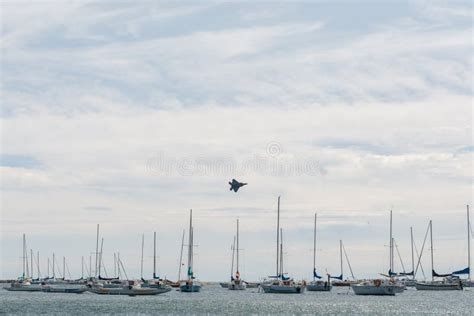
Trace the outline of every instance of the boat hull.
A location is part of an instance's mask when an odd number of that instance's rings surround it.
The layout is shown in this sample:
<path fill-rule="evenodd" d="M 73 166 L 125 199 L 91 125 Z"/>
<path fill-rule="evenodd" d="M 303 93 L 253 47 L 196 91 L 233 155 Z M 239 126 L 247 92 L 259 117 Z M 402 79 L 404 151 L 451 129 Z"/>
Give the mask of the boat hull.
<path fill-rule="evenodd" d="M 245 290 L 246 288 L 246 284 L 241 282 L 236 284 L 237 283 L 232 282 L 230 284 L 229 282 L 228 289 L 231 290 Z"/>
<path fill-rule="evenodd" d="M 417 282 L 416 280 L 410 280 L 412 279 L 403 281 L 403 283 L 404 283 L 406 287 L 415 287 Z"/>
<path fill-rule="evenodd" d="M 45 287 L 41 289 L 42 292 L 51 293 L 64 293 L 77 294 L 81 294 L 88 290 L 84 287 L 78 288 L 57 288 L 49 287 Z"/>
<path fill-rule="evenodd" d="M 462 282 L 462 286 L 465 287 L 474 287 L 474 281 L 472 280 L 463 280 Z"/>
<path fill-rule="evenodd" d="M 246 283 L 246 287 L 249 288 L 258 288 L 260 284 L 258 283 Z"/>
<path fill-rule="evenodd" d="M 374 286 L 376 285 L 351 285 L 352 290 L 353 290 L 356 295 L 367 295 L 388 296 L 394 296 L 399 291 L 396 286 L 388 285 Z"/>
<path fill-rule="evenodd" d="M 317 282 L 319 283 L 310 283 L 306 286 L 306 290 L 309 291 L 331 291 L 332 287 L 331 284 L 327 283 L 321 283 Z"/>
<path fill-rule="evenodd" d="M 352 284 L 352 282 L 348 281 L 333 281 L 332 284 L 332 286 L 339 287 L 350 287 Z"/>
<path fill-rule="evenodd" d="M 200 292 L 201 288 L 201 285 L 193 284 L 187 284 L 185 285 L 181 285 L 180 287 L 180 291 L 183 292 Z"/>
<path fill-rule="evenodd" d="M 12 286 L 8 287 L 4 287 L 5 290 L 10 291 L 16 291 L 33 292 L 38 292 L 42 290 L 43 289 L 39 286 Z"/>
<path fill-rule="evenodd" d="M 432 291 L 438 291 L 457 290 L 461 290 L 463 289 L 461 284 L 459 283 L 423 283 L 419 283 L 417 282 L 415 286 L 417 290 Z"/>
<path fill-rule="evenodd" d="M 273 285 L 261 285 L 262 288 L 265 293 L 284 294 L 299 294 L 304 293 L 305 288 L 302 286 L 293 286 Z"/>
<path fill-rule="evenodd" d="M 156 295 L 168 292 L 170 289 L 147 288 L 131 288 L 126 287 L 118 288 L 109 288 L 100 287 L 96 288 L 91 288 L 87 290 L 91 292 L 100 295 L 126 295 L 130 296 L 147 295 Z"/>
<path fill-rule="evenodd" d="M 155 289 L 161 290 L 160 291 L 161 293 L 165 293 L 171 291 L 172 287 L 168 285 L 156 284 L 150 284 L 145 287 Z M 146 286 L 142 286 L 144 287 Z"/>

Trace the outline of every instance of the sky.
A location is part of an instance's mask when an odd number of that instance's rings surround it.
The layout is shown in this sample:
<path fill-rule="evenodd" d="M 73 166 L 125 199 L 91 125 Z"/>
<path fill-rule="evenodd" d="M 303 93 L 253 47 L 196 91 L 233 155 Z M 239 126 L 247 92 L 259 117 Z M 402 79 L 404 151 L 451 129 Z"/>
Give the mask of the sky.
<path fill-rule="evenodd" d="M 389 270 L 389 212 L 393 209 L 393 232 L 406 271 L 411 270 L 410 226 L 420 251 L 428 222 L 433 219 L 435 270 L 441 274 L 467 266 L 466 204 L 472 204 L 473 7 L 470 1 L 40 1 L 0 1 L 1 103 L 1 229 L 0 278 L 15 278 L 21 274 L 22 234 L 26 233 L 28 248 L 40 253 L 40 273 L 45 275 L 47 258 L 55 254 L 59 263 L 64 255 L 72 278 L 80 277 L 82 256 L 87 264 L 95 249 L 96 225 L 100 224 L 104 245 L 103 256 L 108 275 L 113 274 L 113 255 L 119 251 L 128 277 L 140 277 L 141 237 L 145 236 L 145 276 L 152 276 L 153 231 L 157 232 L 158 274 L 169 279 L 177 279 L 182 232 L 188 226 L 189 210 L 194 209 L 195 273 L 201 280 L 228 280 L 236 218 L 240 219 L 241 276 L 253 281 L 275 273 L 277 196 L 281 196 L 281 226 L 283 230 L 285 271 L 297 279 L 312 277 L 313 217 L 318 212 L 317 266 L 321 273 L 339 274 L 339 239 L 343 242 L 356 278 L 375 277 Z M 234 178 L 250 183 L 237 193 L 230 192 L 227 182 Z M 430 269 L 427 247 L 421 260 L 425 271 Z M 395 270 L 404 270 L 396 255 Z"/>

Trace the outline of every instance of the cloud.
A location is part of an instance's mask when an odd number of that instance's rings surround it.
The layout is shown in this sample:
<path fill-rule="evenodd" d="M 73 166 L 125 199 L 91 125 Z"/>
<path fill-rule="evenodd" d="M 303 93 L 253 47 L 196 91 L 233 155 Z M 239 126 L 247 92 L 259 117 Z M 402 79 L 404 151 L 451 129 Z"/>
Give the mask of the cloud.
<path fill-rule="evenodd" d="M 282 219 L 289 252 L 311 261 L 312 215 L 317 210 L 321 215 L 321 241 L 327 258 L 321 264 L 331 270 L 337 262 L 337 240 L 347 240 L 347 248 L 364 277 L 385 269 L 386 212 L 393 207 L 403 219 L 398 227 L 402 230 L 413 224 L 420 233 L 431 215 L 440 225 L 438 238 L 457 240 L 458 250 L 464 237 L 458 233 L 464 219 L 463 209 L 472 196 L 472 59 L 471 22 L 464 19 L 466 7 L 453 6 L 446 15 L 439 14 L 438 5 L 423 3 L 416 5 L 355 5 L 344 10 L 321 4 L 279 4 L 274 12 L 262 3 L 257 9 L 244 3 L 211 2 L 189 6 L 144 3 L 136 5 L 80 1 L 61 6 L 56 3 L 22 6 L 2 2 L 2 19 L 2 179 L 2 256 L 3 272 L 10 277 L 16 266 L 16 241 L 24 230 L 33 235 L 31 244 L 46 253 L 52 247 L 72 258 L 93 248 L 95 223 L 101 222 L 109 251 L 122 251 L 132 275 L 136 275 L 137 250 L 142 232 L 160 231 L 164 271 L 174 271 L 181 235 L 190 207 L 195 210 L 202 278 L 220 279 L 228 269 L 216 270 L 215 265 L 226 267 L 229 257 L 219 252 L 230 244 L 237 215 L 241 220 L 249 274 L 254 278 L 264 275 L 273 255 L 268 249 L 273 244 L 276 196 L 282 195 Z M 446 242 L 439 245 L 449 254 L 438 260 L 445 266 L 457 265 L 458 252 Z M 229 194 L 227 181 L 235 176 L 250 184 L 237 194 Z M 308 269 L 305 259 L 288 265 L 303 277 Z M 170 164 L 169 170 L 154 162 L 161 154 Z M 306 162 L 318 172 L 299 172 Z M 77 241 L 74 254 L 66 239 Z"/>

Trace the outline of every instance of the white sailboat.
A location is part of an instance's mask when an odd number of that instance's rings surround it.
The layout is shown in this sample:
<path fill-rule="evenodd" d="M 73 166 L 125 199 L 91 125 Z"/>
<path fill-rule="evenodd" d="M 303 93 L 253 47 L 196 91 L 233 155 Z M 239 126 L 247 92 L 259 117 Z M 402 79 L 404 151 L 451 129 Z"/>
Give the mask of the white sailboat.
<path fill-rule="evenodd" d="M 290 277 L 286 277 L 283 268 L 283 242 L 280 243 L 280 237 L 282 235 L 282 231 L 280 228 L 280 197 L 278 197 L 277 220 L 277 246 L 276 275 L 271 277 L 263 282 L 260 286 L 263 289 L 264 293 L 294 294 L 299 294 L 304 292 L 305 287 L 301 282 L 296 282 L 292 279 Z"/>
<path fill-rule="evenodd" d="M 455 280 L 451 278 L 451 274 L 447 274 L 441 275 L 436 273 L 434 269 L 433 243 L 432 221 L 430 220 L 429 224 L 431 251 L 431 266 L 432 276 L 431 281 L 420 282 L 416 282 L 415 286 L 417 290 L 443 291 L 448 290 L 462 290 L 462 284 L 460 280 Z M 440 281 L 435 280 L 435 277 L 442 278 L 440 277 L 444 278 Z"/>
<path fill-rule="evenodd" d="M 388 295 L 392 296 L 399 292 L 396 285 L 392 283 L 386 279 L 376 279 L 372 280 L 366 280 L 356 284 L 352 284 L 351 287 L 356 295 L 378 295 L 383 296 Z"/>
<path fill-rule="evenodd" d="M 245 282 L 241 279 L 239 268 L 239 219 L 237 219 L 236 246 L 237 247 L 232 250 L 236 252 L 236 270 L 235 275 L 232 275 L 234 271 L 231 271 L 231 281 L 228 286 L 229 291 L 230 290 L 245 290 L 246 286 Z"/>
<path fill-rule="evenodd" d="M 332 288 L 332 286 L 329 279 L 329 275 L 327 281 L 320 280 L 321 278 L 322 277 L 317 274 L 316 267 L 316 250 L 317 228 L 317 213 L 315 213 L 314 221 L 314 225 L 313 248 L 313 280 L 307 284 L 306 289 L 309 291 L 330 291 Z"/>
<path fill-rule="evenodd" d="M 181 282 L 180 287 L 180 292 L 199 292 L 202 286 L 200 282 L 196 280 L 194 276 L 193 265 L 193 237 L 192 214 L 192 210 L 190 210 L 190 220 L 189 231 L 188 254 L 188 260 L 187 281 Z"/>
<path fill-rule="evenodd" d="M 332 287 L 333 286 L 340 287 L 348 287 L 352 285 L 353 284 L 357 283 L 355 276 L 354 276 L 352 268 L 342 240 L 339 241 L 340 263 L 340 275 L 335 277 L 330 275 L 329 276 L 330 279 L 336 279 L 331 282 Z M 351 273 L 352 280 L 348 280 L 347 277 L 344 281 L 343 257 L 343 252 L 345 257 L 346 261 Z"/>
<path fill-rule="evenodd" d="M 133 280 L 125 280 L 127 281 L 122 281 L 118 284 L 109 285 L 98 283 L 91 285 L 88 291 L 95 294 L 104 295 L 126 295 L 130 296 L 155 295 L 161 294 L 167 292 L 157 288 L 147 287 L 142 286 L 141 282 Z"/>
<path fill-rule="evenodd" d="M 156 271 L 156 232 L 154 232 L 154 241 L 153 262 L 153 276 L 151 280 L 143 280 L 143 276 L 142 279 L 143 282 L 142 287 L 146 287 L 153 288 L 157 289 L 163 293 L 165 293 L 171 291 L 171 287 L 164 282 L 157 276 Z M 142 239 L 142 268 L 143 266 L 143 244 L 144 244 Z"/>
<path fill-rule="evenodd" d="M 26 245 L 26 237 L 23 233 L 23 246 L 22 265 L 23 267 L 22 272 L 22 276 L 8 286 L 4 287 L 5 290 L 12 291 L 25 291 L 29 292 L 36 291 L 41 291 L 41 286 L 38 284 L 32 284 L 33 264 L 31 264 L 31 268 L 32 269 L 28 269 L 28 261 Z M 29 271 L 29 270 L 31 270 L 31 275 Z"/>
<path fill-rule="evenodd" d="M 391 295 L 391 296 L 404 291 L 405 285 L 398 281 L 392 277 L 397 274 L 393 272 L 394 266 L 394 242 L 392 228 L 392 211 L 390 211 L 390 237 L 389 260 L 389 268 L 388 279 L 382 279 L 366 280 L 357 284 L 352 284 L 351 287 L 356 295 L 381 295 L 379 296 Z"/>
<path fill-rule="evenodd" d="M 397 274 L 394 270 L 394 252 L 396 244 L 395 245 L 395 240 L 393 237 L 393 218 L 392 209 L 390 212 L 390 257 L 389 255 L 390 266 L 388 275 L 389 279 L 388 282 L 389 284 L 393 284 L 397 287 L 395 287 L 396 293 L 400 293 L 404 291 L 406 287 L 404 283 L 396 279 L 396 277 L 406 276 L 406 273 Z M 402 265 L 404 264 L 401 261 Z M 397 250 L 398 252 L 398 247 Z"/>

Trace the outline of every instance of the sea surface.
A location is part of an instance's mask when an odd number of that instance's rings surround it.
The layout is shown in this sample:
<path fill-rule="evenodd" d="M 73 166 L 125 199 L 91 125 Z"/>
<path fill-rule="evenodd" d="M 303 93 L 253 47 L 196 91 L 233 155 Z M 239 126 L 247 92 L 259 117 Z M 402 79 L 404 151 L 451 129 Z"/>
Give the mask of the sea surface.
<path fill-rule="evenodd" d="M 289 314 L 379 315 L 474 315 L 474 288 L 470 288 L 463 291 L 444 291 L 434 292 L 409 289 L 403 293 L 391 297 L 357 296 L 348 288 L 333 288 L 333 292 L 310 292 L 288 295 L 259 293 L 257 289 L 249 289 L 245 291 L 230 291 L 217 285 L 204 286 L 201 293 L 181 293 L 175 290 L 167 293 L 155 296 L 106 296 L 98 295 L 87 292 L 83 294 L 46 293 L 38 292 L 11 292 L 0 289 L 0 314 L 14 314 L 29 315 L 48 314 L 63 315 L 67 314 L 76 315 L 115 314 L 141 315 L 150 314 L 199 315 L 206 314 L 219 315 L 232 314 L 237 315 L 260 314 Z"/>

